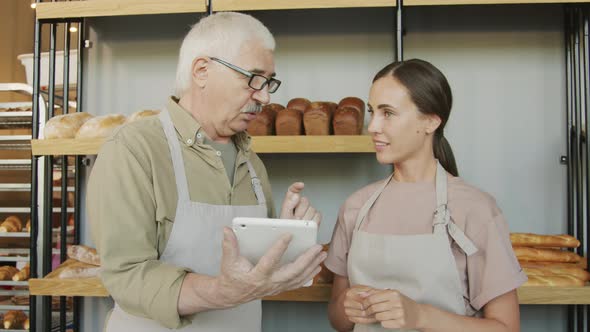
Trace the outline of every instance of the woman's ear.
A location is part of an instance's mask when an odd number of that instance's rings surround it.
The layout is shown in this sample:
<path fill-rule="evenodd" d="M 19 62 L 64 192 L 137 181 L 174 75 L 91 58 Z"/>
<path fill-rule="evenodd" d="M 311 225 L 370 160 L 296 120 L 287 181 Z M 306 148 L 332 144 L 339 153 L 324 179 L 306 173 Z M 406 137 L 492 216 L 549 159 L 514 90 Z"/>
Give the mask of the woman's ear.
<path fill-rule="evenodd" d="M 427 115 L 427 120 L 425 124 L 426 124 L 425 131 L 426 134 L 433 134 L 438 128 L 441 124 L 442 122 L 441 118 L 437 115 L 433 114 L 429 114 L 431 115 Z"/>
<path fill-rule="evenodd" d="M 208 76 L 208 66 L 210 62 L 209 58 L 203 57 L 198 57 L 193 60 L 191 70 L 191 74 L 192 80 L 194 84 L 201 88 L 205 88 Z"/>

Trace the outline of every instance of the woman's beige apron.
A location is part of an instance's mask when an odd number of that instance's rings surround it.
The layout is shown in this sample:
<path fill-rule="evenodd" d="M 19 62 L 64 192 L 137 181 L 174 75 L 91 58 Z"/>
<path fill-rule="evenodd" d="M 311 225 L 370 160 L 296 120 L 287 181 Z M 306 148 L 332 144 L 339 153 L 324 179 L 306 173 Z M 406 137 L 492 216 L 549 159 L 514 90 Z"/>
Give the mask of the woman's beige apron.
<path fill-rule="evenodd" d="M 258 201 L 258 205 L 244 206 L 220 205 L 213 205 L 190 201 L 187 178 L 179 142 L 177 135 L 168 111 L 164 110 L 159 116 L 167 139 L 171 154 L 178 196 L 177 208 L 172 230 L 165 249 L 159 260 L 178 266 L 191 268 L 196 273 L 214 276 L 219 274 L 221 261 L 221 246 L 224 226 L 230 226 L 234 217 L 267 217 L 267 211 L 266 202 L 260 182 L 250 162 L 247 163 L 252 181 L 253 189 Z M 191 324 L 180 330 L 190 332 L 209 332 L 250 331 L 257 332 L 261 330 L 261 301 L 257 300 L 230 309 L 205 311 L 195 315 Z M 116 303 L 106 327 L 106 332 L 162 332 L 171 330 L 152 320 L 131 315 L 122 310 Z"/>
<path fill-rule="evenodd" d="M 373 234 L 360 230 L 362 223 L 370 209 L 391 180 L 392 176 L 373 194 L 361 209 L 357 218 L 348 257 L 348 274 L 351 285 L 365 285 L 379 289 L 391 289 L 400 291 L 401 293 L 419 303 L 429 304 L 456 314 L 466 315 L 466 310 L 463 298 L 463 292 L 456 263 L 451 248 L 449 235 L 468 256 L 474 254 L 477 250 L 475 246 L 451 220 L 447 204 L 447 173 L 437 161 L 436 186 L 437 209 L 433 214 L 433 234 L 405 235 L 391 235 Z M 379 324 L 356 324 L 353 331 L 388 331 Z"/>

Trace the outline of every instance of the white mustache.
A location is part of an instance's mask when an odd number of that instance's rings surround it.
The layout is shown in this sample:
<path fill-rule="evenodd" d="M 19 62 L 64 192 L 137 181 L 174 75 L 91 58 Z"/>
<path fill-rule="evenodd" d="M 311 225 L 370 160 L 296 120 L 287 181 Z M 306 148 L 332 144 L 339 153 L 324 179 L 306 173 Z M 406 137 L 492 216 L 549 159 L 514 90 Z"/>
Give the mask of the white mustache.
<path fill-rule="evenodd" d="M 253 113 L 257 114 L 261 112 L 262 110 L 262 105 L 256 104 L 248 106 L 240 111 L 242 112 L 240 113 Z"/>

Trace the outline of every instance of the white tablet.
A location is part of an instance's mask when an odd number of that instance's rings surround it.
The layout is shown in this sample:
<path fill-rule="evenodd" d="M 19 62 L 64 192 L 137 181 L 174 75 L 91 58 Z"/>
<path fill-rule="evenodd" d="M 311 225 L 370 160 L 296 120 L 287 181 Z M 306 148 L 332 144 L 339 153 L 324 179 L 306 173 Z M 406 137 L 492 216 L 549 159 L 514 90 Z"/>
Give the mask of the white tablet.
<path fill-rule="evenodd" d="M 287 250 L 282 257 L 279 265 L 283 265 L 292 262 L 299 256 L 317 243 L 317 237 L 318 227 L 316 222 L 312 220 L 302 220 L 259 218 L 248 218 L 238 217 L 233 219 L 233 230 L 237 237 L 241 256 L 246 257 L 251 263 L 256 264 L 259 260 L 278 239 L 283 234 L 288 233 L 292 234 L 292 239 Z"/>

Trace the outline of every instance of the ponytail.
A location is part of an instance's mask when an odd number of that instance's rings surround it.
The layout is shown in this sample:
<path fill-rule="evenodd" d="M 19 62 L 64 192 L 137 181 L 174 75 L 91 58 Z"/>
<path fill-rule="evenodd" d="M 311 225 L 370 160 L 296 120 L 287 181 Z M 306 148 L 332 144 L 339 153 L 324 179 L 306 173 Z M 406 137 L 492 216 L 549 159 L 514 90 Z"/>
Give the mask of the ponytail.
<path fill-rule="evenodd" d="M 454 155 L 451 146 L 447 140 L 444 136 L 443 131 L 439 129 L 435 133 L 433 144 L 433 150 L 435 158 L 438 160 L 445 170 L 451 174 L 456 177 L 458 176 L 458 171 Z"/>

